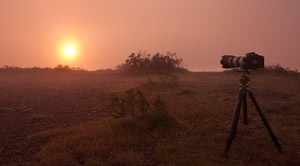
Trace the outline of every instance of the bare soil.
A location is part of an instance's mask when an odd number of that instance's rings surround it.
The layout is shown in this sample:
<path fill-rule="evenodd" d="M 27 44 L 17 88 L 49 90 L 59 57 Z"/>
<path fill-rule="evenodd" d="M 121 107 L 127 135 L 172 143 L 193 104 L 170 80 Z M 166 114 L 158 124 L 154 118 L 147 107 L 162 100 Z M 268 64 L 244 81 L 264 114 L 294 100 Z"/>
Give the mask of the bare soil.
<path fill-rule="evenodd" d="M 232 110 L 235 106 L 236 99 L 238 92 L 238 82 L 239 74 L 232 74 L 220 73 L 214 74 L 206 73 L 180 75 L 182 87 L 173 89 L 163 88 L 158 90 L 164 99 L 168 100 L 170 107 L 180 124 L 186 130 L 176 133 L 174 137 L 166 138 L 166 144 L 171 148 L 159 147 L 165 150 L 169 150 L 168 156 L 164 156 L 166 163 L 174 163 L 181 159 L 184 165 L 196 165 L 192 163 L 207 163 L 203 165 L 232 165 L 232 163 L 239 165 L 299 165 L 300 161 L 299 130 L 299 78 L 268 75 L 251 75 L 251 85 L 255 88 L 254 92 L 266 115 L 284 150 L 284 155 L 278 155 L 257 114 L 249 112 L 249 126 L 240 125 L 237 138 L 233 143 L 230 153 L 231 157 L 227 159 L 220 156 L 231 122 Z M 35 134 L 48 130 L 61 128 L 66 129 L 70 127 L 101 119 L 110 115 L 110 105 L 112 94 L 123 92 L 129 88 L 144 86 L 149 92 L 156 87 L 142 85 L 148 81 L 146 77 L 130 77 L 112 72 L 42 72 L 24 72 L 0 72 L 0 165 L 30 165 L 34 163 L 32 157 L 51 141 L 49 137 L 34 137 Z M 176 144 L 172 145 L 168 143 L 176 140 Z M 185 161 L 191 161 L 190 164 Z"/>
<path fill-rule="evenodd" d="M 0 73 L 0 161 L 0 165 L 30 165 L 32 155 L 39 151 L 43 145 L 51 140 L 45 139 L 31 139 L 30 136 L 38 132 L 56 128 L 65 127 L 75 125 L 89 121 L 98 119 L 108 114 L 107 106 L 110 101 L 111 94 L 119 89 L 111 87 L 120 87 L 124 86 L 118 75 L 112 75 L 89 73 L 20 73 Z"/>

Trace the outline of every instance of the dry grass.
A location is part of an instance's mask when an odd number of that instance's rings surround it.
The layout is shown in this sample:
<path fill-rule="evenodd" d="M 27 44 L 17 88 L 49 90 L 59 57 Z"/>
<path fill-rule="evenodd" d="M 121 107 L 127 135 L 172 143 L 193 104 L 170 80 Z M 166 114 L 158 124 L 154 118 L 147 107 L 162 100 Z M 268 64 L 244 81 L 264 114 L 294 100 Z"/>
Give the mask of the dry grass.
<path fill-rule="evenodd" d="M 238 131 L 227 158 L 222 157 L 226 139 L 230 128 L 239 88 L 239 73 L 189 73 L 177 75 L 180 79 L 179 83 L 171 86 L 153 82 L 148 82 L 147 78 L 143 79 L 132 76 L 128 79 L 123 78 L 119 87 L 114 84 L 113 94 L 123 92 L 129 88 L 123 85 L 129 85 L 140 88 L 148 95 L 159 94 L 168 104 L 170 114 L 177 120 L 177 125 L 167 129 L 158 128 L 154 130 L 141 130 L 142 123 L 136 123 L 131 117 L 115 120 L 109 117 L 96 121 L 87 123 L 72 127 L 47 131 L 35 135 L 35 139 L 47 137 L 52 141 L 44 147 L 35 157 L 36 164 L 47 165 L 166 165 L 300 165 L 300 80 L 299 75 L 285 76 L 280 76 L 269 74 L 262 74 L 254 72 L 250 76 L 251 80 L 250 86 L 273 130 L 282 146 L 284 154 L 279 154 L 250 100 L 248 102 L 248 126 L 243 125 L 240 118 Z"/>
<path fill-rule="evenodd" d="M 147 161 L 148 157 L 152 157 L 148 150 L 149 146 L 153 144 L 149 138 L 156 139 L 162 135 L 160 134 L 155 135 L 150 132 L 148 133 L 143 130 L 137 130 L 138 126 L 137 127 L 132 118 L 129 117 L 124 119 L 114 120 L 107 118 L 97 122 L 93 122 L 66 129 L 53 130 L 40 133 L 31 138 L 34 139 L 39 139 L 45 137 L 49 137 L 53 138 L 50 144 L 46 145 L 35 157 L 38 163 L 42 165 L 76 165 L 80 164 L 93 165 L 139 165 Z"/>

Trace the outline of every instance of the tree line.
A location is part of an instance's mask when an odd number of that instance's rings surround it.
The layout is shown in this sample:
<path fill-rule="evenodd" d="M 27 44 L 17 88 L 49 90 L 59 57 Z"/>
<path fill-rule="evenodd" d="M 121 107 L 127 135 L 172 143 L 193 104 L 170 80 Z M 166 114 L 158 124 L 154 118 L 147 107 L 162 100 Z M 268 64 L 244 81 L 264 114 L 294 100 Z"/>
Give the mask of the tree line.
<path fill-rule="evenodd" d="M 86 71 L 86 70 L 80 67 L 70 67 L 67 65 L 62 65 L 61 64 L 57 65 L 57 66 L 53 68 L 45 67 L 47 68 L 35 67 L 37 66 L 31 67 L 25 67 L 25 68 L 14 66 L 8 66 L 6 65 L 0 68 L 0 71 L 14 72 L 31 71 L 56 71 L 60 72 L 75 71 Z"/>

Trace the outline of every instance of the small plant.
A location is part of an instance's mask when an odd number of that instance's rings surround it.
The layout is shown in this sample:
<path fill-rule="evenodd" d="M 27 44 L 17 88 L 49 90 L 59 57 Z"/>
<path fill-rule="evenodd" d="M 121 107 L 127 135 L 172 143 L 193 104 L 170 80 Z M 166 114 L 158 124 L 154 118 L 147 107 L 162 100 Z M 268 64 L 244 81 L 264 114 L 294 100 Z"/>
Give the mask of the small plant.
<path fill-rule="evenodd" d="M 170 127 L 176 123 L 175 119 L 171 116 L 170 115 L 168 111 L 168 106 L 166 102 L 162 100 L 160 96 L 156 96 L 156 98 L 153 103 L 151 111 L 148 115 L 146 119 L 147 119 L 148 127 L 150 129 L 154 129 L 158 127 L 161 127 L 166 128 Z"/>
<path fill-rule="evenodd" d="M 129 115 L 130 115 L 138 119 L 143 119 L 145 115 L 149 108 L 149 103 L 145 97 L 142 91 L 133 88 L 128 90 L 127 89 L 125 97 L 121 97 L 117 95 L 112 98 L 112 107 L 113 105 L 112 115 L 114 118 L 118 118 L 125 117 Z"/>
<path fill-rule="evenodd" d="M 135 89 L 130 89 L 126 91 L 126 93 L 124 97 L 117 95 L 112 98 L 112 116 L 117 119 L 122 118 L 128 117 L 130 116 L 135 118 L 131 121 L 129 126 L 141 129 L 153 129 L 159 126 L 164 127 L 170 127 L 175 121 L 168 111 L 168 107 L 166 102 L 162 100 L 160 96 L 153 97 L 153 100 L 149 101 L 141 90 Z"/>

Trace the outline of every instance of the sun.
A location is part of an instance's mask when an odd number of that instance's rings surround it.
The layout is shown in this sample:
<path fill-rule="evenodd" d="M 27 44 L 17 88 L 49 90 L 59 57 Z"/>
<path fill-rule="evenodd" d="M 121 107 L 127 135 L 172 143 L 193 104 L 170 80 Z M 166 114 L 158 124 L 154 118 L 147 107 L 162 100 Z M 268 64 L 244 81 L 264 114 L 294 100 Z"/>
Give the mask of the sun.
<path fill-rule="evenodd" d="M 76 55 L 77 51 L 76 46 L 71 44 L 68 44 L 64 46 L 63 49 L 63 53 L 66 58 L 72 58 Z"/>
<path fill-rule="evenodd" d="M 61 42 L 58 43 L 57 52 L 57 58 L 60 64 L 61 63 L 71 65 L 76 65 L 79 61 L 80 63 L 81 53 L 81 42 L 77 39 L 62 39 Z"/>

